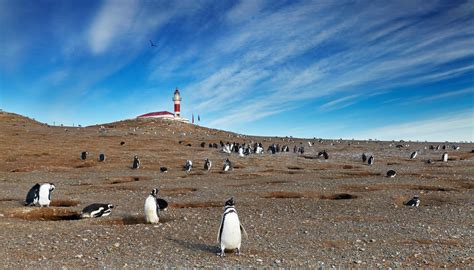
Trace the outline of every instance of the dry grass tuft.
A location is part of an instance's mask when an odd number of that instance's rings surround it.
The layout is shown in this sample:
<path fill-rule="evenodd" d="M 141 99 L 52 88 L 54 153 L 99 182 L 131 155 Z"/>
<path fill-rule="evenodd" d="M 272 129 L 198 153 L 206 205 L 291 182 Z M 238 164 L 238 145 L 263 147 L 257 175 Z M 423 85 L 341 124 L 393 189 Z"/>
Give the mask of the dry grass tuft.
<path fill-rule="evenodd" d="M 71 210 L 59 208 L 24 208 L 22 209 L 17 209 L 13 212 L 9 214 L 10 217 L 17 218 L 34 221 L 34 220 L 43 221 L 49 221 L 72 220 L 76 220 L 80 219 L 80 215 L 76 212 Z"/>
<path fill-rule="evenodd" d="M 358 196 L 346 193 L 337 193 L 339 194 L 321 195 L 320 194 L 320 199 L 331 200 L 339 200 L 354 199 L 358 198 Z"/>
<path fill-rule="evenodd" d="M 76 206 L 80 204 L 80 202 L 76 200 L 53 200 L 52 202 L 51 200 L 50 206 L 55 207 L 71 207 Z"/>
<path fill-rule="evenodd" d="M 280 199 L 297 198 L 303 198 L 304 196 L 304 194 L 303 193 L 293 192 L 284 192 L 280 191 L 278 192 L 271 192 L 263 196 L 263 198 L 275 198 Z"/>

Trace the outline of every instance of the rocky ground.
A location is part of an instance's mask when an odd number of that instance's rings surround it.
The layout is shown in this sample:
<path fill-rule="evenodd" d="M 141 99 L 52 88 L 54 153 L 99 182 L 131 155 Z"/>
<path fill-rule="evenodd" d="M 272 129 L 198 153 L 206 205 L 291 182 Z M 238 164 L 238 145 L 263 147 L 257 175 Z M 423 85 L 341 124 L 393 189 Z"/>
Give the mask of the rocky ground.
<path fill-rule="evenodd" d="M 304 139 L 251 137 L 174 122 L 134 120 L 84 128 L 51 127 L 14 114 L 0 113 L 0 231 L 2 268 L 114 268 L 187 267 L 299 267 L 303 268 L 358 267 L 449 267 L 472 268 L 474 264 L 474 195 L 474 161 L 473 144 L 459 144 L 460 150 L 448 149 L 450 160 L 446 163 L 440 161 L 442 151 L 424 149 L 433 143 L 323 140 L 310 147 Z M 242 257 L 228 252 L 225 258 L 215 256 L 219 251 L 216 239 L 225 200 L 233 196 L 239 216 L 249 235 L 242 243 Z M 221 141 L 241 142 L 260 141 L 266 147 L 272 143 L 306 146 L 304 155 L 289 153 L 254 155 L 241 158 L 236 154 L 228 155 L 206 145 Z M 161 188 L 160 195 L 170 203 L 168 210 L 162 213 L 160 225 L 144 224 L 143 207 L 145 198 L 154 187 Z M 24 207 L 22 203 L 30 187 L 41 182 L 53 182 L 56 186 L 50 208 Z M 79 220 L 76 215 L 87 205 L 96 202 L 116 204 L 111 216 L 90 220 Z M 376 156 L 373 167 L 362 163 L 360 156 L 363 151 Z M 227 173 L 220 172 L 224 158 L 230 158 L 236 169 Z M 415 194 L 421 198 L 420 208 L 411 208 L 404 205 Z M 142 168 L 135 170 L 130 169 L 134 154 L 141 156 Z M 194 169 L 187 175 L 182 169 L 186 159 L 194 160 Z M 213 161 L 214 167 L 209 173 L 202 169 L 206 157 Z M 329 160 L 316 158 L 320 150 L 328 150 Z M 388 178 L 384 175 L 389 168 L 397 171 L 396 178 Z M 82 151 L 89 151 L 89 158 L 83 162 L 79 157 Z M 102 163 L 97 161 L 98 154 L 104 152 L 108 159 Z M 413 161 L 408 157 L 417 149 L 419 154 Z M 159 173 L 162 166 L 169 168 L 169 173 Z"/>

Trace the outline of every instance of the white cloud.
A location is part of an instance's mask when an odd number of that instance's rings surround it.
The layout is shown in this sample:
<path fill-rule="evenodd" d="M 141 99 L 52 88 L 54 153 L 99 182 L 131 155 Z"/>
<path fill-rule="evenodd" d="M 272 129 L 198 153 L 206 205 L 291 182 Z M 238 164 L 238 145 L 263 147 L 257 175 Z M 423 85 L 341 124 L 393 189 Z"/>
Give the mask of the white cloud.
<path fill-rule="evenodd" d="M 130 28 L 138 10 L 139 6 L 139 1 L 112 1 L 110 0 L 105 2 L 101 9 L 92 23 L 89 33 L 89 44 L 93 53 L 98 54 L 104 52 L 110 45 L 114 43 L 114 39 L 130 30 Z"/>

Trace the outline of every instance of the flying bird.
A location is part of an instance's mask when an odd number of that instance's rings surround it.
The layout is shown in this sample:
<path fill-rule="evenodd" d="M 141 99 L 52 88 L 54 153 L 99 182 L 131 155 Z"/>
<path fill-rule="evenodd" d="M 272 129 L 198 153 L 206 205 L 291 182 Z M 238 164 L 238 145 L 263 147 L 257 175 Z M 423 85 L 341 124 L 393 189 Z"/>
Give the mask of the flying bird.
<path fill-rule="evenodd" d="M 153 47 L 157 47 L 156 44 L 153 43 L 152 40 L 148 40 L 150 41 L 150 45 Z"/>

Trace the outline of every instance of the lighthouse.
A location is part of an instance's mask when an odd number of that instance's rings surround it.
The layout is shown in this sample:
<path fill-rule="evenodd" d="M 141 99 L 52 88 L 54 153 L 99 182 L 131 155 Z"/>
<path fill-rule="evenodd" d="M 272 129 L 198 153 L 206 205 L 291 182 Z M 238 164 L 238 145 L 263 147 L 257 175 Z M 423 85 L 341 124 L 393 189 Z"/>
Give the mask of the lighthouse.
<path fill-rule="evenodd" d="M 173 99 L 174 105 L 174 113 L 175 117 L 180 117 L 180 106 L 181 98 L 180 93 L 178 88 L 177 87 L 174 93 Z"/>

